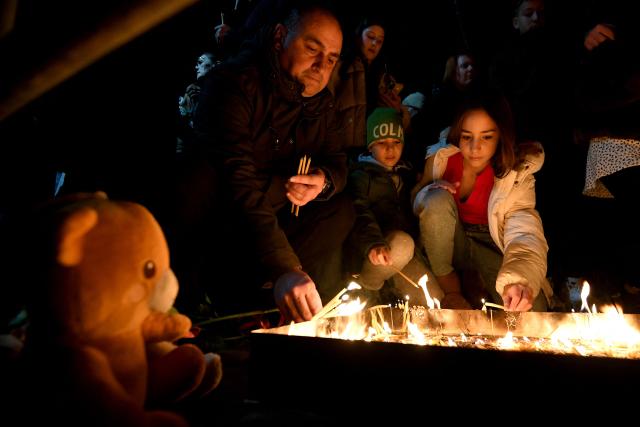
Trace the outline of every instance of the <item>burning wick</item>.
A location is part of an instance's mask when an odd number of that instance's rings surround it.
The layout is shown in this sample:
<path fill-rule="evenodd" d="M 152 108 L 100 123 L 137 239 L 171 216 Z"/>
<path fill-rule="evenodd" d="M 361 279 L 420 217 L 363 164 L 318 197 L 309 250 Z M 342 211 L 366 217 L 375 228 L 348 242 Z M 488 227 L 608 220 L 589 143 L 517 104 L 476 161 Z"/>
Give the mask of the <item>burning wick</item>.
<path fill-rule="evenodd" d="M 482 311 L 486 312 L 489 311 L 490 316 L 490 320 L 492 336 L 495 335 L 494 330 L 493 319 L 492 314 L 492 310 L 488 310 L 487 310 L 486 306 L 487 304 L 484 298 L 482 298 L 481 301 L 483 305 L 482 307 Z"/>
<path fill-rule="evenodd" d="M 403 329 L 406 329 L 410 319 L 409 308 L 409 299 L 410 299 L 409 295 L 406 295 L 405 298 L 403 316 Z"/>
<path fill-rule="evenodd" d="M 582 304 L 580 310 L 586 309 L 590 314 L 593 314 L 588 305 L 587 298 L 590 293 L 590 287 L 589 283 L 585 280 L 583 283 L 583 286 L 581 292 L 581 298 Z"/>
<path fill-rule="evenodd" d="M 433 309 L 435 305 L 434 301 L 431 297 L 428 291 L 427 286 L 428 276 L 425 274 L 419 279 L 418 284 L 419 286 L 422 290 L 425 296 L 429 309 Z"/>
<path fill-rule="evenodd" d="M 351 282 L 347 287 L 342 290 L 325 305 L 317 314 L 313 316 L 312 320 L 318 320 L 325 316 L 339 305 L 342 303 L 342 298 L 344 294 L 348 291 L 358 289 L 362 289 L 361 286 L 354 282 Z"/>
<path fill-rule="evenodd" d="M 484 298 L 482 298 L 481 301 L 483 305 L 481 310 L 485 312 L 487 311 L 486 307 L 492 307 L 500 309 L 504 311 L 506 311 L 505 307 L 503 305 L 493 304 L 495 303 L 486 302 Z"/>

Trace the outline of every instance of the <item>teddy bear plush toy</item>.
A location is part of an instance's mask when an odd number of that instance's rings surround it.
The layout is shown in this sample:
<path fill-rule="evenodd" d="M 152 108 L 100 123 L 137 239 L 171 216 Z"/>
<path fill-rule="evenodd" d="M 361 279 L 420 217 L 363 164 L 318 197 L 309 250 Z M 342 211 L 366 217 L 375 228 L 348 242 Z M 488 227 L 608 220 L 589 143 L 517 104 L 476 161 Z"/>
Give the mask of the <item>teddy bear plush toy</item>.
<path fill-rule="evenodd" d="M 52 205 L 35 216 L 25 240 L 33 268 L 23 272 L 28 297 L 27 310 L 30 320 L 21 362 L 24 372 L 22 384 L 32 413 L 35 417 L 71 425 L 138 426 L 187 426 L 185 418 L 163 406 L 194 395 L 203 396 L 217 385 L 221 376 L 221 364 L 218 355 L 205 355 L 193 344 L 176 345 L 174 341 L 187 335 L 191 325 L 190 318 L 170 311 L 178 289 L 177 281 L 170 268 L 168 248 L 160 226 L 148 210 L 137 203 L 111 201 L 102 193 L 73 195 Z"/>

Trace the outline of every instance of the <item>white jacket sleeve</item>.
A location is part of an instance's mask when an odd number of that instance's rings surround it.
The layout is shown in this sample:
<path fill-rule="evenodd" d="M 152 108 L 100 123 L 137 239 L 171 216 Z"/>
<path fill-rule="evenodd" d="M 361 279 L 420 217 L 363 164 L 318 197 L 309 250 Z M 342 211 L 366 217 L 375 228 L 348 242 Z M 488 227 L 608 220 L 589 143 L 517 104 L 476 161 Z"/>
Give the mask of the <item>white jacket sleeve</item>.
<path fill-rule="evenodd" d="M 510 284 L 521 283 L 530 286 L 535 298 L 542 288 L 547 286 L 546 279 L 548 246 L 545 238 L 541 219 L 535 208 L 535 179 L 530 174 L 509 196 L 512 200 L 509 210 L 505 213 L 503 242 L 504 246 L 504 259 L 496 281 L 496 290 L 501 295 L 505 286 Z"/>

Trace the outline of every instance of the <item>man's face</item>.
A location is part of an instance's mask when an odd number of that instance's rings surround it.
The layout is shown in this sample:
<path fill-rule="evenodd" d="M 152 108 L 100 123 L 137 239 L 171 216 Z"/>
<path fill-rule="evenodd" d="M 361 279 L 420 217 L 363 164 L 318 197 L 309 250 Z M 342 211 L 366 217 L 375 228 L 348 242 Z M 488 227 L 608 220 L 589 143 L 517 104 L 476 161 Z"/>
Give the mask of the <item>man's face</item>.
<path fill-rule="evenodd" d="M 332 16 L 320 11 L 312 11 L 302 18 L 296 31 L 287 31 L 282 27 L 286 34 L 279 55 L 279 60 L 282 70 L 288 73 L 295 80 L 304 85 L 303 96 L 310 97 L 315 95 L 325 88 L 339 57 L 342 45 L 342 34 L 339 23 Z"/>
<path fill-rule="evenodd" d="M 544 0 L 526 0 L 519 7 L 516 15 L 513 19 L 513 25 L 516 30 L 518 30 L 521 35 L 533 29 L 544 26 Z"/>

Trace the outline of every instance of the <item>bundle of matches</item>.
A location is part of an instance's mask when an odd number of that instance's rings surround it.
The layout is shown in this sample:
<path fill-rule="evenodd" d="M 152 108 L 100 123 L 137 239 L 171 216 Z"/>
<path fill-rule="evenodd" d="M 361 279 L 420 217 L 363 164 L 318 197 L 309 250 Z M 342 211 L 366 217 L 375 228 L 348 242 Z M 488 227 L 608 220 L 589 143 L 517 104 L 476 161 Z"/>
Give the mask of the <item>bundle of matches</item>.
<path fill-rule="evenodd" d="M 305 155 L 301 158 L 299 162 L 299 166 L 297 172 L 298 175 L 307 175 L 309 171 L 310 166 L 311 158 Z M 297 217 L 299 213 L 299 205 L 295 205 L 292 201 L 291 212 L 292 213 L 296 212 L 295 213 L 296 218 Z"/>
<path fill-rule="evenodd" d="M 318 320 L 328 315 L 332 311 L 339 306 L 342 302 L 342 298 L 345 293 L 350 290 L 361 289 L 361 286 L 354 282 L 351 282 L 347 287 L 343 289 L 326 304 L 317 314 L 313 316 L 312 320 Z"/>

